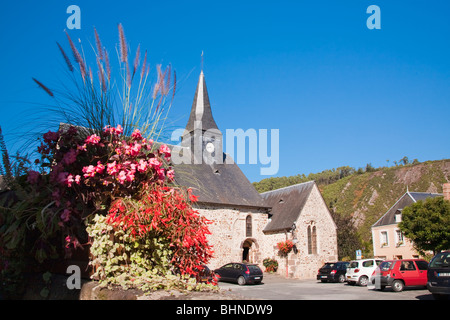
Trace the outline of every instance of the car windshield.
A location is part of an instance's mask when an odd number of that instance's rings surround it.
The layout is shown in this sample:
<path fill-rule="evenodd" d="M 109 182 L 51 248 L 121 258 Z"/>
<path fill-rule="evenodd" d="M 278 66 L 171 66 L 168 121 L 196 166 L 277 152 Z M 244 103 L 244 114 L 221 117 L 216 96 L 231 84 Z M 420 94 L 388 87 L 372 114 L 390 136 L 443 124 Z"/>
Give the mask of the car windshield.
<path fill-rule="evenodd" d="M 436 255 L 431 261 L 429 266 L 432 268 L 441 268 L 446 267 L 446 268 L 450 267 L 450 252 L 444 252 Z"/>

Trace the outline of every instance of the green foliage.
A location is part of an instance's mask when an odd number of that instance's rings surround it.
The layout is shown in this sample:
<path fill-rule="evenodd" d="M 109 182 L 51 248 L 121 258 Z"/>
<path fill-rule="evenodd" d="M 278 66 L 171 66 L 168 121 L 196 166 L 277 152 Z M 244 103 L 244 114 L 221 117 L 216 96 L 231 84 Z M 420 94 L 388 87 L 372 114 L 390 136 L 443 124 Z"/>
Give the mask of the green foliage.
<path fill-rule="evenodd" d="M 107 217 L 96 214 L 86 228 L 91 238 L 91 254 L 93 258 L 90 262 L 94 269 L 93 279 L 99 280 L 103 286 L 119 286 L 123 289 L 138 288 L 145 292 L 161 289 L 169 290 L 173 289 L 190 291 L 207 290 L 216 290 L 216 286 L 198 283 L 195 278 L 174 274 L 173 266 L 170 262 L 172 255 L 169 241 L 165 238 L 149 235 L 137 238 L 133 236 L 129 230 L 125 231 L 121 228 L 115 228 L 107 222 Z"/>
<path fill-rule="evenodd" d="M 278 268 L 278 264 L 277 260 L 269 258 L 265 258 L 263 261 L 263 266 L 267 269 L 264 271 L 269 272 L 276 272 Z"/>
<path fill-rule="evenodd" d="M 339 260 L 344 260 L 345 257 L 350 258 L 354 257 L 355 251 L 363 247 L 362 246 L 360 236 L 352 220 L 351 216 L 339 214 L 333 211 L 330 211 L 337 227 L 337 231 L 338 257 Z"/>
<path fill-rule="evenodd" d="M 406 237 L 412 240 L 415 248 L 424 256 L 425 251 L 433 251 L 434 253 L 450 248 L 450 201 L 444 200 L 443 197 L 438 197 L 434 198 L 429 198 L 424 201 L 419 201 L 403 209 L 402 214 L 402 221 L 398 226 L 404 233 Z"/>

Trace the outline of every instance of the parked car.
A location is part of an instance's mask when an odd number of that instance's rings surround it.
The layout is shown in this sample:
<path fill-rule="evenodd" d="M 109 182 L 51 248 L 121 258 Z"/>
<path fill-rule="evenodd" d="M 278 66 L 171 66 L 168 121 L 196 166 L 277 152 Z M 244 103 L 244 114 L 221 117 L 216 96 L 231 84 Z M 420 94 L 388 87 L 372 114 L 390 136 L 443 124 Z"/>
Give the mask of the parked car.
<path fill-rule="evenodd" d="M 450 296 L 450 251 L 445 251 L 447 252 L 442 252 L 435 255 L 430 262 L 428 269 L 427 276 L 428 279 L 427 284 L 427 288 L 433 295 L 434 299 L 448 299 Z"/>
<path fill-rule="evenodd" d="M 347 266 L 351 263 L 349 262 L 327 262 L 318 270 L 317 279 L 321 281 L 322 282 L 338 282 L 342 283 L 346 281 L 345 274 L 346 274 Z"/>
<path fill-rule="evenodd" d="M 375 285 L 377 289 L 383 290 L 387 286 L 391 286 L 394 292 L 399 292 L 408 286 L 426 286 L 427 282 L 427 272 L 428 262 L 421 259 L 402 259 L 400 260 L 389 260 L 382 262 L 372 275 L 371 282 Z"/>
<path fill-rule="evenodd" d="M 224 281 L 235 282 L 240 285 L 251 284 L 258 284 L 262 282 L 263 278 L 263 273 L 259 266 L 255 264 L 233 263 L 229 263 L 213 271 L 220 276 L 219 281 Z"/>
<path fill-rule="evenodd" d="M 351 285 L 355 285 L 356 284 L 362 286 L 367 286 L 370 278 L 377 266 L 384 260 L 380 259 L 362 259 L 358 260 L 352 260 L 347 268 L 346 275 L 347 282 Z"/>

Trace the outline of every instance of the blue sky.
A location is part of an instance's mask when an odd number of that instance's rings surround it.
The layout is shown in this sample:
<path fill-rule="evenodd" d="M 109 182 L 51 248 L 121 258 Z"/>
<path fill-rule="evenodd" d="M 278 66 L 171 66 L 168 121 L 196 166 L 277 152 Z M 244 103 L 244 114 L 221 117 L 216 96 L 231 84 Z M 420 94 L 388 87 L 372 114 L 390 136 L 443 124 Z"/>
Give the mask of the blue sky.
<path fill-rule="evenodd" d="M 68 6 L 74 4 L 81 8 L 81 30 L 69 30 L 73 39 L 80 38 L 87 49 L 94 40 L 93 27 L 97 28 L 104 44 L 112 48 L 117 41 L 117 24 L 122 23 L 132 50 L 139 44 L 149 52 L 150 63 L 172 64 L 177 73 L 178 83 L 177 93 L 170 115 L 174 128 L 183 128 L 187 121 L 201 68 L 200 55 L 204 50 L 204 72 L 215 119 L 220 129 L 280 129 L 280 167 L 276 177 L 321 171 L 346 165 L 358 168 L 370 163 L 374 166 L 383 166 L 405 156 L 422 161 L 450 158 L 450 1 L 383 1 L 379 0 L 303 1 L 74 1 L 7 1 L 0 10 L 1 71 L 0 84 L 1 126 L 11 149 L 18 144 L 16 137 L 26 128 L 18 124 L 34 103 L 48 103 L 47 97 L 30 78 L 35 77 L 45 83 L 52 83 L 62 72 L 64 65 L 55 43 L 59 42 L 68 49 L 65 33 Z M 373 4 L 381 9 L 381 30 L 370 30 L 366 27 L 367 7 Z M 260 165 L 241 165 L 250 182 L 267 177 L 260 175 Z"/>

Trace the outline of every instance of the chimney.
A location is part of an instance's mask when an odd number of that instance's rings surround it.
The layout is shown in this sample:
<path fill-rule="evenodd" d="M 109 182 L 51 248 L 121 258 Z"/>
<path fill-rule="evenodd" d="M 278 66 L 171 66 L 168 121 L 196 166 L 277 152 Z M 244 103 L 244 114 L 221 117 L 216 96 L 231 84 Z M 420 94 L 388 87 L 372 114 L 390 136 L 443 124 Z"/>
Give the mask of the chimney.
<path fill-rule="evenodd" d="M 450 183 L 447 183 L 443 184 L 443 192 L 444 198 L 445 200 L 449 200 L 450 202 Z"/>

